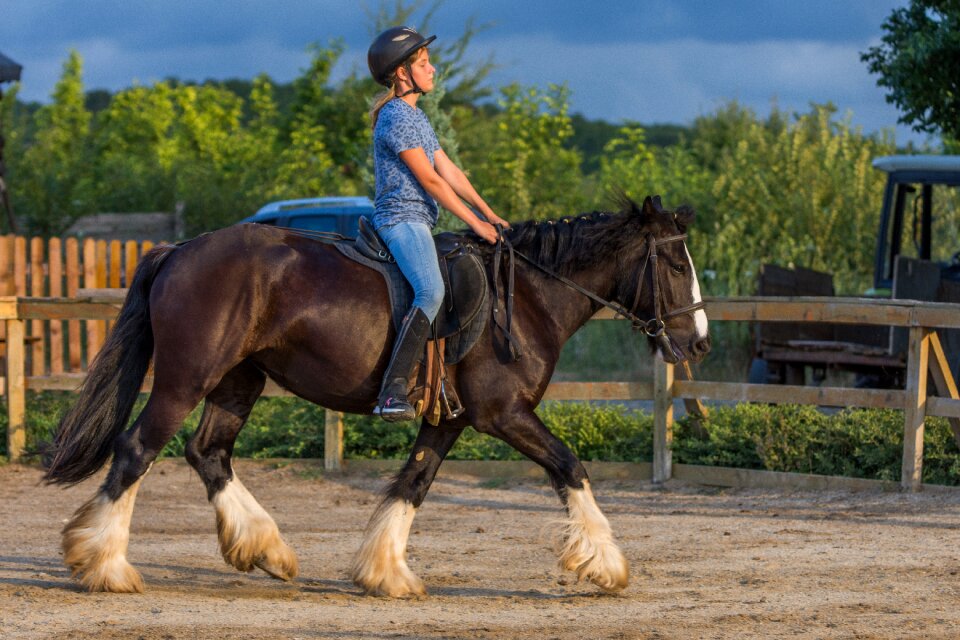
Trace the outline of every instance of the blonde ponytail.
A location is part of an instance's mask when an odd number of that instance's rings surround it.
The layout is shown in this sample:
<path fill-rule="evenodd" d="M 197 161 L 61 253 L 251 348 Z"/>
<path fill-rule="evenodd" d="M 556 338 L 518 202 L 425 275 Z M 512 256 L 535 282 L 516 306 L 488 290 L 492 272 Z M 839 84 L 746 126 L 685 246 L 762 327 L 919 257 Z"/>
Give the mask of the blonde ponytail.
<path fill-rule="evenodd" d="M 390 87 L 382 92 L 376 95 L 374 99 L 370 110 L 371 128 L 375 128 L 380 111 L 395 95 L 395 89 L 394 76 L 391 76 Z"/>

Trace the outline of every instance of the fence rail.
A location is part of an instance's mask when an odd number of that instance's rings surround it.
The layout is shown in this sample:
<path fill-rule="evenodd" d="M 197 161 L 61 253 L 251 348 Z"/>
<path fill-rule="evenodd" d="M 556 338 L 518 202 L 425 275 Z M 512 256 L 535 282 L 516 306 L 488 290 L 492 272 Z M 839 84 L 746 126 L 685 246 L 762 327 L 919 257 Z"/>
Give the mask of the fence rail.
<path fill-rule="evenodd" d="M 711 321 L 829 322 L 909 327 L 909 347 L 905 390 L 876 390 L 829 387 L 818 388 L 676 379 L 674 366 L 656 359 L 653 382 L 577 382 L 551 383 L 544 399 L 565 400 L 654 400 L 654 453 L 651 478 L 659 483 L 672 477 L 671 449 L 674 399 L 827 405 L 894 408 L 904 410 L 904 442 L 901 487 L 912 491 L 921 487 L 924 424 L 927 416 L 948 417 L 955 437 L 960 444 L 960 398 L 938 337 L 936 328 L 960 328 L 960 304 L 846 298 L 741 298 L 707 299 L 706 312 Z M 116 317 L 123 293 L 95 292 L 87 297 L 69 298 L 0 297 L 0 321 L 4 324 L 7 350 L 4 391 L 7 397 L 9 458 L 18 460 L 25 444 L 24 414 L 26 389 L 75 389 L 84 377 L 81 371 L 37 374 L 28 366 L 30 338 L 26 324 L 41 321 L 103 323 Z M 343 453 L 343 429 L 341 415 L 327 411 L 327 468 L 339 468 Z M 286 395 L 283 389 L 268 383 L 265 395 Z M 940 397 L 927 395 L 929 376 Z M 613 320 L 611 313 L 603 310 L 594 319 Z M 148 391 L 152 381 L 148 377 L 143 388 Z"/>

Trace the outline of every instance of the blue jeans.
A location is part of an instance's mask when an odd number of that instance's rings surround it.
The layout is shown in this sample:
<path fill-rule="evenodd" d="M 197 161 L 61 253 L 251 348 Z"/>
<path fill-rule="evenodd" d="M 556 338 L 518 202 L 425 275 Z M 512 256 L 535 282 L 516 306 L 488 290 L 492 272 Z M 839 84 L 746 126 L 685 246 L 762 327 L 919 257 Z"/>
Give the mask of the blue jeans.
<path fill-rule="evenodd" d="M 414 291 L 413 306 L 421 308 L 430 321 L 434 320 L 443 302 L 445 290 L 430 226 L 424 223 L 414 222 L 401 222 L 394 225 L 382 227 L 377 231 L 394 257 L 398 266 Z"/>

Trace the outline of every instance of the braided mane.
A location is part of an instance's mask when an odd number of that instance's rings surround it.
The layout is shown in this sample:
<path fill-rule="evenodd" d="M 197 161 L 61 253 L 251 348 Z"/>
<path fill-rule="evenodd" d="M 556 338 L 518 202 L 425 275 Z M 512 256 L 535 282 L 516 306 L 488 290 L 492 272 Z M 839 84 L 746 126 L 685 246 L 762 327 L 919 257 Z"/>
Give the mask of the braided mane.
<path fill-rule="evenodd" d="M 632 201 L 625 201 L 624 210 L 619 213 L 600 211 L 542 221 L 526 221 L 518 222 L 505 232 L 506 237 L 514 247 L 535 262 L 564 275 L 568 275 L 606 262 L 637 239 L 636 231 L 640 228 L 638 210 Z M 493 247 L 481 241 L 481 253 L 493 253 Z"/>

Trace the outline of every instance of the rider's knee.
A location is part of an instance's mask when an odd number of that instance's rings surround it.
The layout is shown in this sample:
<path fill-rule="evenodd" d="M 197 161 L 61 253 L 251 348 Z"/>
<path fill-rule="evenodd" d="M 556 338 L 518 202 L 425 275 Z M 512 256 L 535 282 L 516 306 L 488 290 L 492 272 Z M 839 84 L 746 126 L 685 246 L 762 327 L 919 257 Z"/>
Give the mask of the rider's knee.
<path fill-rule="evenodd" d="M 431 322 L 435 319 L 443 303 L 445 293 L 442 287 L 440 289 L 432 288 L 421 292 L 417 297 L 416 305 L 420 307 Z"/>

